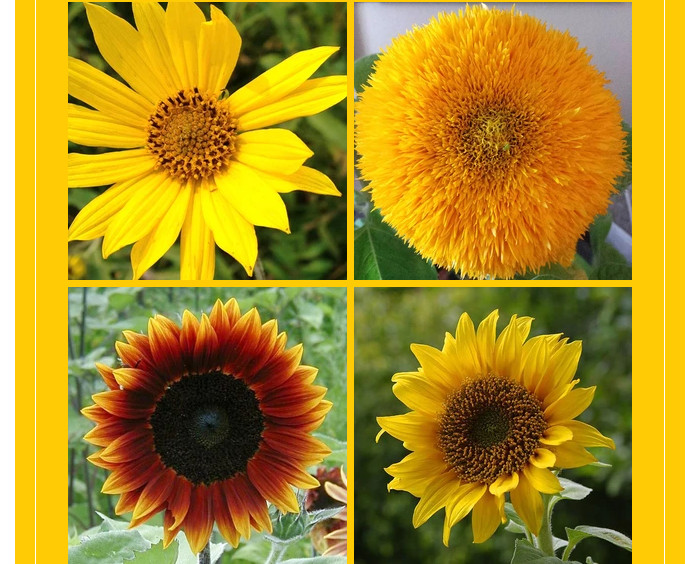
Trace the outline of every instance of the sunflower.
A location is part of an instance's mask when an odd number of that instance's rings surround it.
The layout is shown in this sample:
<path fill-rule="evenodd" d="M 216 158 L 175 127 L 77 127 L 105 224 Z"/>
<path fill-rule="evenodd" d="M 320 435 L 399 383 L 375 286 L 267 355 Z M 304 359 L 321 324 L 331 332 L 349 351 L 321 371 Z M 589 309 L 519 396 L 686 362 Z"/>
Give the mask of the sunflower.
<path fill-rule="evenodd" d="M 328 548 L 323 552 L 323 556 L 347 556 L 347 505 L 348 501 L 347 494 L 347 477 L 341 467 L 340 472 L 343 486 L 340 486 L 330 481 L 325 481 L 324 488 L 327 494 L 333 499 L 345 505 L 345 508 L 333 517 L 340 522 L 335 529 L 323 536 L 327 543 Z"/>
<path fill-rule="evenodd" d="M 321 424 L 332 403 L 322 400 L 327 389 L 312 385 L 318 369 L 301 365 L 302 344 L 286 349 L 286 333 L 279 334 L 275 319 L 262 324 L 256 308 L 242 315 L 234 299 L 224 305 L 218 300 L 209 314 L 199 320 L 187 310 L 183 313 L 182 329 L 162 315 L 149 319 L 148 336 L 125 331 L 126 342 L 115 343 L 123 367 L 115 369 L 100 364 L 96 366 L 110 390 L 92 396 L 96 404 L 84 409 L 83 414 L 97 424 L 84 438 L 100 448 L 88 460 L 111 473 L 101 489 L 106 494 L 121 494 L 115 510 L 118 515 L 132 511 L 131 526 L 135 526 L 164 511 L 164 546 L 168 546 L 179 531 L 183 529 L 194 553 L 203 550 L 209 539 L 215 521 L 223 537 L 235 548 L 241 536 L 249 538 L 252 529 L 271 531 L 267 500 L 284 512 L 299 512 L 297 497 L 289 485 L 305 489 L 317 487 L 319 482 L 304 469 L 321 461 L 331 450 L 309 434 Z"/>
<path fill-rule="evenodd" d="M 421 366 L 418 371 L 394 374 L 393 393 L 413 411 L 403 415 L 376 418 L 382 430 L 399 439 L 411 453 L 385 470 L 394 478 L 387 489 L 405 490 L 420 498 L 413 515 L 413 525 L 417 528 L 440 509 L 445 508 L 443 542 L 447 547 L 451 527 L 472 512 L 473 541 L 482 542 L 488 539 L 505 519 L 505 493 L 533 535 L 539 535 L 544 511 L 542 494 L 553 494 L 562 490 L 559 480 L 551 470 L 580 467 L 597 460 L 585 447 L 614 447 L 613 441 L 588 424 L 575 420 L 591 403 L 596 387 L 574 389 L 579 380 L 574 378 L 581 351 L 581 341 L 570 342 L 560 335 L 542 335 L 527 340 L 533 318 L 513 316 L 501 334 L 496 338 L 498 311 L 493 311 L 476 329 L 466 312 L 460 318 L 455 337 L 447 333 L 442 351 L 425 345 L 414 344 L 411 348 Z"/>
<path fill-rule="evenodd" d="M 577 241 L 597 215 L 605 212 L 616 178 L 624 171 L 624 138 L 618 101 L 606 87 L 606 77 L 590 64 L 590 57 L 571 35 L 550 29 L 534 18 L 511 11 L 469 7 L 457 14 L 442 14 L 427 25 L 397 38 L 379 57 L 356 106 L 356 147 L 360 156 L 358 165 L 376 208 L 380 208 L 385 221 L 423 257 L 465 276 L 510 278 L 529 269 L 535 271 L 548 263 L 571 263 Z"/>
<path fill-rule="evenodd" d="M 86 4 L 87 16 L 101 55 L 129 86 L 77 59 L 68 58 L 68 93 L 91 107 L 68 104 L 68 140 L 83 145 L 119 149 L 101 154 L 68 154 L 68 188 L 113 185 L 81 210 L 69 228 L 69 240 L 88 240 L 103 236 L 103 258 L 132 243 L 131 259 L 135 280 L 141 277 L 180 237 L 181 279 L 213 279 L 216 244 L 233 257 L 251 277 L 257 256 L 256 224 L 290 233 L 286 207 L 279 194 L 297 190 L 340 196 L 332 181 L 323 173 L 302 165 L 313 153 L 300 138 L 289 130 L 269 127 L 294 118 L 316 114 L 347 97 L 346 76 L 308 79 L 338 47 L 319 47 L 294 54 L 227 97 L 223 93 L 238 59 L 242 39 L 232 22 L 212 5 L 210 22 L 193 2 L 170 2 L 164 11 L 157 2 L 132 3 L 137 29 L 98 5 Z"/>

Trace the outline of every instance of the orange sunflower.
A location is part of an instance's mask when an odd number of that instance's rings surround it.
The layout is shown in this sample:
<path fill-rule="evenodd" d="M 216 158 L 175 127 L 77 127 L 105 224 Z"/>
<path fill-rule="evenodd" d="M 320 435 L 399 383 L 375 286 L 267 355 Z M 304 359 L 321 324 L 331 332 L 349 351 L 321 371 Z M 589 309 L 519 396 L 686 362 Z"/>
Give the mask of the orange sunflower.
<path fill-rule="evenodd" d="M 442 14 L 427 25 L 398 37 L 374 64 L 374 71 L 356 106 L 356 148 L 360 156 L 358 166 L 376 207 L 380 209 L 385 221 L 423 257 L 442 267 L 458 271 L 462 276 L 506 278 L 553 263 L 571 264 L 577 241 L 597 215 L 605 212 L 617 177 L 624 171 L 624 137 L 618 100 L 606 87 L 607 78 L 590 63 L 591 57 L 570 34 L 551 29 L 535 18 L 512 11 L 469 7 L 457 14 Z"/>
<path fill-rule="evenodd" d="M 96 366 L 110 390 L 92 396 L 96 404 L 84 409 L 83 414 L 97 424 L 84 438 L 101 449 L 88 458 L 94 464 L 111 472 L 101 491 L 121 495 L 115 509 L 117 515 L 133 511 L 130 526 L 135 526 L 164 511 L 164 546 L 168 546 L 181 529 L 195 554 L 207 546 L 215 521 L 222 536 L 235 548 L 241 536 L 249 539 L 252 529 L 272 531 L 267 504 L 268 500 L 283 512 L 299 512 L 297 498 L 290 486 L 307 489 L 320 485 L 305 469 L 320 462 L 330 451 L 324 444 L 310 435 L 323 421 L 332 404 L 324 399 L 326 388 L 312 385 L 318 369 L 300 364 L 302 344 L 286 349 L 286 333 L 278 333 L 276 319 L 262 324 L 256 308 L 242 315 L 234 299 L 224 305 L 218 300 L 208 315 L 202 315 L 201 321 L 188 311 L 183 313 L 182 328 L 161 315 L 149 320 L 147 336 L 125 330 L 126 343 L 115 343 L 123 367 L 115 369 L 100 364 Z"/>

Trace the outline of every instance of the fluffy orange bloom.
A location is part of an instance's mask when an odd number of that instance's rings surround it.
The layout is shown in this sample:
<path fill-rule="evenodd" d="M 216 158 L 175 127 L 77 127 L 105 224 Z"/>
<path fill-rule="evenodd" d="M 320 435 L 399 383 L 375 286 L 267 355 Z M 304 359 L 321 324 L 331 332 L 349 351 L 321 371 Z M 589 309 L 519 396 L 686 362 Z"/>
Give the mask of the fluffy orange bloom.
<path fill-rule="evenodd" d="M 318 369 L 301 365 L 302 345 L 286 349 L 286 333 L 278 334 L 276 319 L 262 324 L 256 308 L 242 315 L 234 299 L 224 305 L 218 300 L 209 316 L 202 315 L 201 321 L 185 310 L 181 328 L 161 315 L 149 320 L 148 336 L 125 331 L 126 342 L 115 343 L 123 367 L 96 366 L 110 390 L 93 395 L 94 405 L 84 409 L 82 413 L 97 424 L 84 438 L 101 449 L 89 457 L 90 462 L 111 472 L 101 491 L 121 495 L 115 510 L 117 514 L 132 512 L 131 527 L 135 526 L 164 511 L 164 546 L 168 546 L 182 528 L 194 553 L 201 551 L 208 543 L 215 521 L 222 536 L 235 547 L 242 536 L 249 539 L 252 529 L 272 531 L 267 504 L 268 500 L 283 512 L 299 512 L 298 501 L 290 485 L 306 489 L 320 485 L 305 469 L 326 457 L 331 450 L 309 434 L 320 426 L 332 404 L 324 399 L 326 388 L 312 385 Z"/>
<path fill-rule="evenodd" d="M 356 142 L 362 179 L 369 181 L 368 190 L 387 223 L 425 258 L 469 277 L 509 277 L 553 263 L 571 264 L 577 241 L 597 215 L 605 212 L 616 178 L 624 171 L 624 138 L 618 101 L 606 87 L 606 77 L 589 63 L 591 58 L 570 34 L 550 29 L 535 18 L 517 13 L 474 7 L 433 19 L 428 25 L 396 38 L 378 60 L 356 107 Z"/>

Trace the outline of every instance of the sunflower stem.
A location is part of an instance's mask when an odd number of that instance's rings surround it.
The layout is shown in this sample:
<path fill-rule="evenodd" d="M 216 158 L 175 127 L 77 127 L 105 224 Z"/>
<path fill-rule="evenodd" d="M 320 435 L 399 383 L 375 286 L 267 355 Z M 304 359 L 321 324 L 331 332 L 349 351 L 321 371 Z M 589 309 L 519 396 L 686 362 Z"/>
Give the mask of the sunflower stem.
<path fill-rule="evenodd" d="M 537 536 L 538 544 L 541 551 L 550 556 L 555 556 L 553 541 L 553 537 L 551 525 L 551 516 L 552 510 L 550 503 L 551 495 L 545 494 L 544 496 L 544 505 L 545 509 L 543 517 L 543 520 L 539 535 Z"/>
<path fill-rule="evenodd" d="M 210 543 L 209 540 L 206 545 L 202 551 L 198 555 L 198 564 L 211 564 Z"/>
<path fill-rule="evenodd" d="M 275 564 L 280 562 L 287 548 L 286 544 L 271 542 L 271 550 L 265 563 L 266 564 Z"/>

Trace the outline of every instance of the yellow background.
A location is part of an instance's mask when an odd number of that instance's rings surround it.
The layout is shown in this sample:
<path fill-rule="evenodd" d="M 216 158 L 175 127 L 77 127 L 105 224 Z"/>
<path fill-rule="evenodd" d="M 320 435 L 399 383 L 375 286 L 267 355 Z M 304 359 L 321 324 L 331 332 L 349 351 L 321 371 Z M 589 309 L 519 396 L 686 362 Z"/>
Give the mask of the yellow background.
<path fill-rule="evenodd" d="M 683 131 L 683 3 L 678 1 L 633 0 L 633 74 L 635 178 L 633 281 L 624 283 L 605 282 L 576 282 L 538 283 L 544 286 L 633 286 L 633 523 L 634 563 L 684 562 L 683 353 L 682 329 L 684 320 L 683 157 L 681 142 Z M 16 548 L 19 562 L 55 563 L 67 561 L 66 538 L 66 433 L 67 285 L 96 286 L 88 282 L 66 282 L 66 171 L 66 4 L 39 0 L 34 16 L 32 3 L 17 3 L 16 44 L 17 49 L 16 102 L 17 129 L 16 232 L 17 249 L 16 294 Z M 353 281 L 346 282 L 287 282 L 285 286 L 348 286 L 348 463 L 352 501 L 353 452 L 353 286 L 412 286 L 416 283 Z M 423 283 L 427 286 L 531 286 L 532 282 L 457 282 Z M 667 140 L 670 148 L 664 152 L 664 18 L 666 27 Z M 106 282 L 98 285 L 193 286 L 176 282 Z M 348 206 L 348 261 L 353 265 L 353 210 Z M 268 286 L 280 283 L 256 282 L 216 282 L 221 286 Z M 348 4 L 348 35 L 352 54 L 353 4 Z M 34 115 L 36 119 L 36 168 L 29 148 L 34 137 Z M 664 286 L 664 258 L 669 266 L 669 286 Z M 352 67 L 349 63 L 348 92 L 352 94 Z M 668 191 L 664 190 L 664 163 L 669 176 Z M 664 312 L 669 330 L 669 339 L 664 341 Z M 348 193 L 352 190 L 351 168 L 348 173 Z M 348 147 L 352 146 L 352 128 L 348 132 Z M 36 76 L 33 70 L 36 38 Z M 349 508 L 350 524 L 353 519 L 352 502 Z M 670 487 L 665 495 L 664 478 Z"/>

